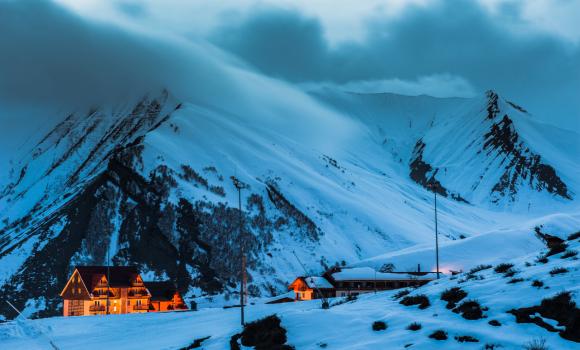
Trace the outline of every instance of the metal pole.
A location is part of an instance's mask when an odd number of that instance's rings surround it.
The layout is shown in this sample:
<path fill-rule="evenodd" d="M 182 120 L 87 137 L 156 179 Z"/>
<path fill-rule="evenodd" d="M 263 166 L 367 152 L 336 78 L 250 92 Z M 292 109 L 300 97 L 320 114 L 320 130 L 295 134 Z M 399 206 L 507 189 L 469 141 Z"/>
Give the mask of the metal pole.
<path fill-rule="evenodd" d="M 243 219 L 242 215 L 241 198 L 241 192 L 242 188 L 245 188 L 245 185 L 238 180 L 235 176 L 231 176 L 234 185 L 238 191 L 238 198 L 239 220 L 239 231 L 241 259 L 241 270 L 240 293 L 240 299 L 241 321 L 241 325 L 244 326 L 245 325 L 244 314 L 245 284 L 246 280 L 246 266 L 244 246 L 242 236 Z"/>
<path fill-rule="evenodd" d="M 435 232 L 436 252 L 436 263 L 437 279 L 441 278 L 440 277 L 439 262 L 439 256 L 438 235 L 438 229 L 437 208 L 437 191 L 435 187 L 434 191 L 435 197 L 434 195 L 435 201 L 434 199 L 435 213 Z"/>
<path fill-rule="evenodd" d="M 244 287 L 245 279 L 245 255 L 243 241 L 241 240 L 242 236 L 242 219 L 241 196 L 241 186 L 237 185 L 238 193 L 238 198 L 239 220 L 239 233 L 241 248 L 242 265 L 241 266 L 242 271 L 241 272 L 240 294 L 241 316 L 241 325 L 243 326 L 245 325 L 244 314 L 244 299 L 245 285 Z"/>
<path fill-rule="evenodd" d="M 106 314 L 109 314 L 109 302 L 110 284 L 110 267 L 109 269 L 110 261 L 109 253 L 110 249 L 110 242 L 107 251 L 107 288 L 106 307 Z"/>

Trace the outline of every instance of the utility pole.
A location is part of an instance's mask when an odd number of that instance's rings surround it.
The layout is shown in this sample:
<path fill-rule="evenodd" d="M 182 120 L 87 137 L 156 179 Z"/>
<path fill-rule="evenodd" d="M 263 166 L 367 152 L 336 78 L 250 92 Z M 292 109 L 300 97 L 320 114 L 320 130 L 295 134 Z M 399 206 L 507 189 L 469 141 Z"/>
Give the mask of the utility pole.
<path fill-rule="evenodd" d="M 108 316 L 109 312 L 109 303 L 110 283 L 110 267 L 109 269 L 110 261 L 110 242 L 107 251 L 107 287 L 106 306 L 106 313 Z"/>
<path fill-rule="evenodd" d="M 245 326 L 244 313 L 245 294 L 246 274 L 246 260 L 244 246 L 242 238 L 243 226 L 243 221 L 241 202 L 241 190 L 248 186 L 239 181 L 235 176 L 231 176 L 234 185 L 238 191 L 238 198 L 239 220 L 239 234 L 241 250 L 241 272 L 240 295 L 241 324 L 243 328 L 244 324 Z"/>
<path fill-rule="evenodd" d="M 437 191 L 438 187 L 436 183 L 433 179 L 428 186 L 433 192 L 434 194 L 434 202 L 435 224 L 435 234 L 436 256 L 436 267 L 437 279 L 441 278 L 440 277 L 439 260 L 439 255 L 438 234 L 438 228 L 437 207 Z"/>

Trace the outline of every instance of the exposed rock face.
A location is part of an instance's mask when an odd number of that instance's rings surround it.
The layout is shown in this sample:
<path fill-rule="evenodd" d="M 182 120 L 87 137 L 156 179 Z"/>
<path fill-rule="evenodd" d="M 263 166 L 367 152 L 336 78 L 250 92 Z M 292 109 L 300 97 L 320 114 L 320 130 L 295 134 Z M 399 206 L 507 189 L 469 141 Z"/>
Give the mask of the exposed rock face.
<path fill-rule="evenodd" d="M 507 114 L 498 122 L 494 122 L 489 132 L 485 134 L 485 139 L 484 148 L 488 153 L 495 152 L 497 155 L 505 158 L 505 165 L 503 174 L 498 183 L 491 189 L 494 193 L 513 198 L 517 193 L 519 183 L 528 183 L 530 187 L 539 191 L 545 190 L 551 193 L 567 199 L 571 199 L 571 195 L 568 191 L 566 184 L 561 180 L 552 166 L 542 163 L 541 156 L 530 151 L 523 141 L 521 141 L 512 121 Z"/>
<path fill-rule="evenodd" d="M 423 154 L 425 147 L 425 143 L 420 139 L 416 144 L 414 150 L 413 159 L 410 165 L 410 178 L 425 188 L 431 191 L 435 191 L 440 195 L 448 198 L 448 196 L 457 201 L 468 203 L 460 194 L 451 192 L 444 187 L 439 180 L 436 179 L 436 175 L 439 169 L 434 168 L 423 160 Z"/>
<path fill-rule="evenodd" d="M 439 195 L 450 197 L 460 201 L 465 201 L 464 197 L 469 198 L 469 191 L 485 191 L 484 196 L 490 198 L 492 203 L 515 202 L 520 192 L 528 188 L 538 193 L 544 191 L 569 201 L 573 197 L 566 184 L 558 174 L 555 168 L 544 161 L 541 155 L 530 150 L 531 147 L 520 135 L 510 114 L 528 114 L 523 108 L 511 102 L 503 100 L 493 91 L 486 92 L 487 102 L 483 111 L 479 114 L 462 116 L 460 120 L 462 124 L 450 130 L 436 128 L 428 131 L 426 136 L 417 141 L 409 165 L 411 179 L 427 189 L 428 185 L 435 186 Z M 446 178 L 447 172 L 446 163 L 457 164 L 459 156 L 466 159 L 464 167 L 454 168 L 453 173 L 465 176 L 456 176 L 450 181 Z M 469 187 L 456 188 L 458 179 L 461 183 L 469 183 Z M 457 150 L 445 149 L 452 140 Z M 430 160 L 434 157 L 441 158 L 437 161 Z"/>

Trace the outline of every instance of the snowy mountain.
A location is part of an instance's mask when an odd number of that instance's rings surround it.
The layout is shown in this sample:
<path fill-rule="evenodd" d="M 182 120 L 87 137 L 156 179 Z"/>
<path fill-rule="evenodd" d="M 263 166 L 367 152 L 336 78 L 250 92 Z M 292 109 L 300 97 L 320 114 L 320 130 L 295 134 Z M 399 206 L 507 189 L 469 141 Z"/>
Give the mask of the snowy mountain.
<path fill-rule="evenodd" d="M 12 170 L 12 180 L 1 190 L 0 259 L 0 295 L 41 316 L 59 314 L 61 305 L 58 295 L 75 264 L 106 264 L 108 256 L 116 264 L 137 264 L 149 279 L 173 278 L 187 298 L 221 305 L 237 292 L 241 246 L 247 254 L 250 279 L 249 292 L 253 298 L 281 293 L 295 276 L 304 273 L 294 253 L 315 273 L 335 264 L 372 264 L 394 262 L 401 271 L 421 264 L 427 269 L 433 269 L 433 196 L 425 187 L 430 182 L 440 183 L 439 223 L 445 269 L 467 269 L 481 261 L 494 261 L 543 247 L 533 228 L 542 226 L 552 234 L 566 232 L 580 226 L 576 196 L 578 192 L 578 165 L 568 147 L 577 141 L 577 135 L 536 123 L 524 109 L 491 92 L 473 99 L 443 99 L 424 96 L 413 97 L 388 94 L 356 94 L 327 90 L 314 91 L 306 94 L 278 82 L 227 70 L 235 81 L 232 90 L 246 96 L 237 103 L 217 105 L 211 101 L 186 100 L 165 90 L 119 104 L 63 114 L 62 122 L 30 142 Z M 242 191 L 244 231 L 238 234 L 237 193 L 229 177 L 235 176 L 248 186 Z M 465 254 L 484 241 L 494 249 L 482 252 L 479 260 L 467 259 Z M 2 315 L 13 317 L 12 311 L 2 304 Z M 456 250 L 464 251 L 463 255 L 444 254 Z"/>
<path fill-rule="evenodd" d="M 437 184 L 442 267 L 444 271 L 468 269 L 480 263 L 493 263 L 536 251 L 546 246 L 535 231 L 558 236 L 580 229 L 580 171 L 578 134 L 537 122 L 533 113 L 492 91 L 470 99 L 351 93 L 325 88 L 309 90 L 260 74 L 247 64 L 200 39 L 187 40 L 134 27 L 84 18 L 52 2 L 33 3 L 13 1 L 2 5 L 3 59 L 0 97 L 1 113 L 26 122 L 28 109 L 41 114 L 44 120 L 22 137 L 21 147 L 12 154 L 12 163 L 2 164 L 9 178 L 0 173 L 0 299 L 6 299 L 33 316 L 52 316 L 61 313 L 60 292 L 75 264 L 137 264 L 145 279 L 173 279 L 188 302 L 194 299 L 200 304 L 225 305 L 237 293 L 242 249 L 248 260 L 250 297 L 266 297 L 286 291 L 287 283 L 304 272 L 296 256 L 315 274 L 335 264 L 379 267 L 392 262 L 398 270 L 415 269 L 418 263 L 425 270 L 434 269 L 433 194 L 426 185 Z M 247 186 L 242 192 L 243 231 L 238 233 L 238 194 L 230 179 L 234 176 Z M 0 318 L 12 318 L 16 316 L 5 302 L 0 304 Z"/>

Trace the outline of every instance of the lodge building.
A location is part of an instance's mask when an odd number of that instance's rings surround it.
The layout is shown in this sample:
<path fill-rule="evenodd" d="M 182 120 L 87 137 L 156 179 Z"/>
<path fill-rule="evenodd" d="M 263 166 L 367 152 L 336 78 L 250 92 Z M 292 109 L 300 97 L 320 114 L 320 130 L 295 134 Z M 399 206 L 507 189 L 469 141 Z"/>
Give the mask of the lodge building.
<path fill-rule="evenodd" d="M 147 282 L 143 280 L 137 268 L 128 266 L 77 266 L 60 294 L 63 299 L 63 316 L 70 316 L 115 314 L 138 313 L 181 310 L 188 310 L 180 294 L 171 282 Z"/>
<path fill-rule="evenodd" d="M 289 285 L 288 290 L 293 290 L 295 294 L 295 301 L 318 299 L 322 297 L 326 298 L 333 297 L 343 297 L 351 295 L 416 286 L 424 285 L 435 278 L 435 273 L 431 272 L 378 272 L 369 267 L 362 267 L 358 268 L 335 268 L 326 272 L 323 276 L 301 276 L 297 278 Z"/>

